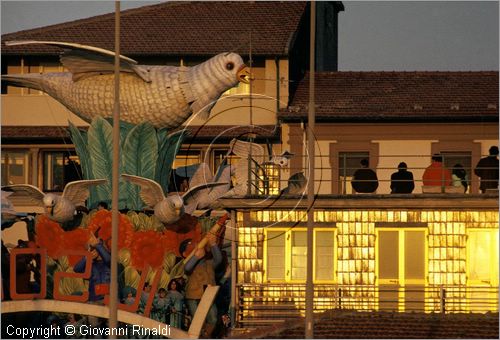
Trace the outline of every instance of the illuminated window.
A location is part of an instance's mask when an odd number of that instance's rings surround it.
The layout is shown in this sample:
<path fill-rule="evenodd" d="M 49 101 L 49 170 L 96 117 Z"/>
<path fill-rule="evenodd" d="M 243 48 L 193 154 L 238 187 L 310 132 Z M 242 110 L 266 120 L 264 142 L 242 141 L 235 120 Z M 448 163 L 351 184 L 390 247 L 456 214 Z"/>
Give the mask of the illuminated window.
<path fill-rule="evenodd" d="M 476 301 L 468 308 L 472 311 L 485 312 L 493 309 L 490 307 L 495 305 L 494 301 L 498 301 L 498 296 L 491 287 L 498 287 L 499 245 L 499 236 L 498 229 L 474 229 L 468 231 L 467 266 L 468 286 L 472 287 L 469 292 L 469 301 Z"/>
<path fill-rule="evenodd" d="M 212 169 L 214 173 L 215 174 L 220 165 L 223 161 L 223 160 L 227 158 L 227 164 L 230 165 L 234 165 L 240 159 L 238 156 L 232 155 L 227 156 L 228 150 L 229 149 L 216 149 L 214 150 L 213 151 L 213 158 Z"/>
<path fill-rule="evenodd" d="M 496 277 L 495 273 L 498 267 L 498 232 L 495 230 L 474 230 L 469 232 L 469 258 L 468 256 L 469 271 L 468 275 L 469 283 L 480 284 L 486 284 L 490 285 L 492 281 Z"/>
<path fill-rule="evenodd" d="M 43 191 L 62 191 L 67 183 L 74 181 L 83 179 L 81 167 L 79 159 L 75 152 L 71 151 L 47 151 L 43 153 Z"/>
<path fill-rule="evenodd" d="M 307 233 L 304 229 L 299 230 L 274 229 L 266 231 L 266 238 L 267 282 L 283 281 L 290 282 L 305 282 L 306 278 L 307 264 Z M 314 280 L 319 281 L 332 282 L 334 279 L 334 265 L 335 261 L 334 256 L 334 229 L 314 230 L 314 267 Z"/>
<path fill-rule="evenodd" d="M 315 230 L 315 251 L 316 249 L 315 258 L 315 281 L 334 281 L 334 272 L 333 270 L 335 262 L 334 254 L 335 254 L 333 246 L 334 246 L 334 240 L 335 234 L 333 230 Z"/>
<path fill-rule="evenodd" d="M 291 244 L 291 280 L 306 280 L 307 260 L 307 236 L 306 231 L 294 231 L 290 234 L 292 235 Z"/>
<path fill-rule="evenodd" d="M 201 155 L 201 154 L 200 150 L 180 150 L 176 156 L 175 160 L 174 160 L 172 168 L 175 169 L 180 167 L 187 166 L 195 164 L 200 163 Z"/>
<path fill-rule="evenodd" d="M 277 164 L 267 163 L 262 165 L 259 172 L 259 176 L 261 180 L 259 182 L 259 194 L 266 195 L 278 195 L 280 192 L 280 168 Z"/>
<path fill-rule="evenodd" d="M 285 261 L 286 253 L 285 255 L 286 232 L 282 231 L 268 231 L 267 234 L 267 277 L 269 281 L 276 280 L 284 280 L 285 276 L 286 268 Z"/>
<path fill-rule="evenodd" d="M 15 184 L 21 184 L 28 183 L 28 175 L 29 155 L 28 151 L 7 151 L 3 150 L 1 159 L 2 161 L 2 165 L 1 169 L 2 173 L 2 178 L 1 182 L 2 186 L 6 185 Z"/>
<path fill-rule="evenodd" d="M 238 85 L 229 89 L 222 94 L 222 96 L 239 95 L 246 95 L 250 93 L 250 84 L 248 84 L 240 82 Z"/>
<path fill-rule="evenodd" d="M 355 171 L 360 168 L 360 163 L 362 159 L 369 159 L 369 152 L 339 152 L 339 179 L 338 177 L 340 193 L 343 194 L 352 194 L 352 188 L 351 183 L 352 177 Z"/>

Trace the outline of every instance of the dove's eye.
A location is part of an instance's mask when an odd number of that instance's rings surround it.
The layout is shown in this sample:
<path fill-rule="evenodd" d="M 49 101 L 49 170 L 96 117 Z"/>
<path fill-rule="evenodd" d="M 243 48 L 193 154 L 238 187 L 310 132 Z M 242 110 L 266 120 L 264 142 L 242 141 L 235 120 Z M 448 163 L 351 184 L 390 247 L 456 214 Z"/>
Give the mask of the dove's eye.
<path fill-rule="evenodd" d="M 226 64 L 226 69 L 228 70 L 232 70 L 234 67 L 234 63 L 230 62 Z"/>

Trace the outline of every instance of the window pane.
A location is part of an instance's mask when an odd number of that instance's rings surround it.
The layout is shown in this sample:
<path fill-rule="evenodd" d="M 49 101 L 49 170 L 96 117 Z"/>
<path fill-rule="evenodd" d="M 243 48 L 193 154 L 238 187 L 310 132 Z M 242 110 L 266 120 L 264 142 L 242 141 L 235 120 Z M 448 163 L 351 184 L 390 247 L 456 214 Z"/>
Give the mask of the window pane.
<path fill-rule="evenodd" d="M 316 253 L 315 257 L 316 263 L 316 276 L 315 276 L 317 280 L 334 280 L 334 231 L 316 231 Z"/>
<path fill-rule="evenodd" d="M 469 234 L 469 248 L 470 246 L 468 262 L 469 260 L 469 280 L 474 281 L 490 281 L 490 261 L 495 261 L 495 257 L 499 256 L 496 254 L 491 254 L 491 231 L 471 231 Z"/>
<path fill-rule="evenodd" d="M 405 279 L 425 279 L 425 232 L 421 231 L 405 231 Z"/>
<path fill-rule="evenodd" d="M 174 161 L 172 168 L 175 169 L 179 167 L 192 165 L 195 164 L 200 163 L 200 151 L 198 150 L 192 150 L 188 151 L 180 150 L 177 155 Z"/>
<path fill-rule="evenodd" d="M 379 270 L 379 279 L 388 279 L 397 280 L 399 276 L 398 261 L 399 254 L 398 249 L 399 238 L 398 235 L 398 231 L 380 231 L 378 235 L 378 240 L 379 254 L 378 258 Z"/>
<path fill-rule="evenodd" d="M 56 151 L 52 152 L 44 152 L 44 171 L 43 175 L 44 179 L 43 184 L 44 191 L 62 191 L 67 183 L 74 181 L 83 179 L 80 162 L 75 152 L 61 151 Z"/>
<path fill-rule="evenodd" d="M 291 280 L 306 280 L 307 250 L 307 239 L 306 241 L 307 233 L 304 231 L 292 231 L 292 243 L 291 276 Z"/>
<path fill-rule="evenodd" d="M 213 166 L 212 170 L 213 170 L 215 175 L 218 168 L 224 159 L 227 157 L 227 164 L 229 165 L 234 164 L 232 165 L 236 164 L 239 159 L 239 157 L 234 155 L 227 156 L 228 150 L 229 149 L 225 149 L 223 150 L 219 149 L 213 151 Z"/>
<path fill-rule="evenodd" d="M 28 152 L 14 152 L 4 151 L 1 158 L 2 160 L 2 178 L 1 182 L 2 186 L 4 185 L 17 184 L 21 184 L 28 183 Z"/>
<path fill-rule="evenodd" d="M 268 280 L 285 280 L 285 237 L 286 233 L 283 231 L 267 231 L 267 276 Z"/>
<path fill-rule="evenodd" d="M 238 95 L 249 94 L 250 92 L 250 84 L 242 83 L 241 82 L 237 85 L 229 89 L 222 94 L 222 96 L 234 95 Z"/>
<path fill-rule="evenodd" d="M 259 187 L 262 193 L 266 195 L 278 195 L 280 191 L 280 169 L 278 165 L 272 164 L 263 165 L 265 175 L 264 173 L 262 177 L 263 181 L 259 181 Z"/>

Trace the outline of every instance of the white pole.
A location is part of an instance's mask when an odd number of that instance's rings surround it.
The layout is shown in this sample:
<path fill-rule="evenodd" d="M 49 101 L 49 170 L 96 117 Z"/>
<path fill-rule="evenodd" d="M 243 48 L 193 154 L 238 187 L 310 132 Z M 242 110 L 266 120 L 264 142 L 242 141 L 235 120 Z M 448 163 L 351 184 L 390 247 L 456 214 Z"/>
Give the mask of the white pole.
<path fill-rule="evenodd" d="M 314 329 L 313 311 L 314 295 L 313 272 L 313 250 L 314 206 L 314 191 L 315 151 L 314 135 L 315 123 L 315 42 L 316 12 L 315 1 L 310 1 L 310 53 L 309 104 L 308 119 L 307 138 L 309 169 L 308 189 L 307 200 L 308 204 L 307 225 L 307 265 L 306 288 L 305 338 L 310 339 L 314 338 L 313 327 Z"/>
<path fill-rule="evenodd" d="M 111 268 L 110 279 L 109 324 L 110 329 L 117 329 L 118 283 L 117 267 L 118 261 L 118 231 L 119 213 L 118 209 L 119 193 L 119 177 L 120 133 L 120 91 L 119 93 L 120 85 L 120 1 L 115 1 L 115 48 L 114 71 L 114 101 L 113 124 L 113 152 L 112 157 L 113 161 L 112 172 L 112 222 L 111 245 Z M 109 338 L 116 338 L 115 332 L 110 332 Z"/>

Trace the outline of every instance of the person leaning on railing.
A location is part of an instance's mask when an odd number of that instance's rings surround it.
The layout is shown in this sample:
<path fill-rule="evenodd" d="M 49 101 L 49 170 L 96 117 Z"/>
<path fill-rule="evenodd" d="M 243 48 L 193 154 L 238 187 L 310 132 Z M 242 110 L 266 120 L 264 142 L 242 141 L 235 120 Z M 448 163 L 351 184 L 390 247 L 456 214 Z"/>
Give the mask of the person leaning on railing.
<path fill-rule="evenodd" d="M 434 154 L 432 157 L 432 161 L 430 165 L 426 169 L 422 177 L 424 187 L 425 186 L 452 186 L 452 175 L 451 171 L 443 166 L 443 156 L 439 154 Z"/>
<path fill-rule="evenodd" d="M 480 186 L 481 192 L 485 193 L 487 189 L 498 189 L 499 175 L 499 160 L 498 158 L 499 150 L 497 146 L 492 146 L 489 150 L 489 156 L 482 158 L 477 164 L 474 173 L 481 179 Z"/>
<path fill-rule="evenodd" d="M 412 193 L 415 187 L 414 180 L 412 172 L 407 170 L 407 165 L 404 161 L 398 164 L 398 171 L 393 173 L 391 176 L 391 194 L 408 193 Z"/>
<path fill-rule="evenodd" d="M 373 193 L 377 190 L 378 186 L 378 180 L 376 172 L 369 168 L 369 163 L 368 159 L 362 159 L 360 162 L 361 168 L 356 170 L 353 175 L 353 178 L 351 182 L 352 187 L 356 193 Z"/>

